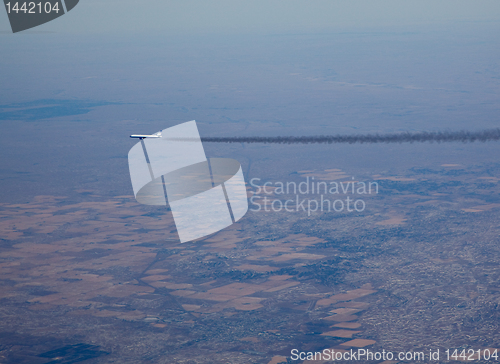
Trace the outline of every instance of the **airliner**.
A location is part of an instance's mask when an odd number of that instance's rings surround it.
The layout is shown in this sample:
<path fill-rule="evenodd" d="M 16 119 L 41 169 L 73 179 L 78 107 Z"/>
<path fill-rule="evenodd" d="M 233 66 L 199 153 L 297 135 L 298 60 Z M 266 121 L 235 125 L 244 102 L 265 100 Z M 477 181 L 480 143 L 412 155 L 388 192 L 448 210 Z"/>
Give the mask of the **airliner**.
<path fill-rule="evenodd" d="M 136 134 L 130 135 L 130 138 L 137 138 L 143 140 L 141 139 L 150 138 L 161 138 L 162 136 L 161 132 L 157 132 L 157 133 L 150 135 L 140 135 Z"/>

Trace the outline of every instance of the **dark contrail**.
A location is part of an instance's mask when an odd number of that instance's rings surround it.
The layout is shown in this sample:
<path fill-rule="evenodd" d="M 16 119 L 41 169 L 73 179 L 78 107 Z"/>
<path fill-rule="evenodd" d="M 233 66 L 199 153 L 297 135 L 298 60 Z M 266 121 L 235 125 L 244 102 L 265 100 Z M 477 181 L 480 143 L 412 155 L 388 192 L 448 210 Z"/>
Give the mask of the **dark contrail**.
<path fill-rule="evenodd" d="M 373 143 L 410 143 L 435 142 L 439 143 L 444 142 L 479 142 L 496 141 L 500 140 L 500 128 L 477 131 L 468 131 L 420 132 L 407 132 L 401 133 L 379 134 L 337 135 L 301 136 L 251 137 L 202 137 L 201 142 L 222 143 L 248 143 L 281 144 L 330 144 L 345 143 L 349 144 L 362 143 L 372 144 Z M 181 138 L 175 140 L 191 140 Z"/>

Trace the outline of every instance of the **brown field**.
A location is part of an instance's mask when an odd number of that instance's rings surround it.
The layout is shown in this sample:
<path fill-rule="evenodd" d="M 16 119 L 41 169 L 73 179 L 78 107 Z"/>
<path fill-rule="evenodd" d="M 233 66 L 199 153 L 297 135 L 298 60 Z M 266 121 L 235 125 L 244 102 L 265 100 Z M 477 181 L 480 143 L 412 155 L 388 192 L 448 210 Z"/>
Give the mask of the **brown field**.
<path fill-rule="evenodd" d="M 222 295 L 243 296 L 252 294 L 261 290 L 260 286 L 258 285 L 243 283 L 233 283 L 228 285 L 212 289 L 207 291 L 208 294 L 215 295 L 221 294 Z"/>
<path fill-rule="evenodd" d="M 357 320 L 358 318 L 358 316 L 352 315 L 331 315 L 333 316 L 328 316 L 323 318 L 323 319 L 328 321 L 343 322 Z"/>
<path fill-rule="evenodd" d="M 341 315 L 346 314 L 353 314 L 361 311 L 361 309 L 347 308 L 339 308 L 329 311 L 332 313 Z"/>
<path fill-rule="evenodd" d="M 320 172 L 308 171 L 298 171 L 299 175 L 300 173 L 302 177 L 314 177 L 318 180 L 331 181 L 350 178 L 350 176 L 346 174 L 346 173 L 339 169 L 327 169 L 325 170 Z"/>
<path fill-rule="evenodd" d="M 340 345 L 348 347 L 356 347 L 361 348 L 367 346 L 372 345 L 376 343 L 377 342 L 373 340 L 363 339 L 355 339 L 341 344 Z"/>
<path fill-rule="evenodd" d="M 493 204 L 489 204 L 476 206 L 469 208 L 463 208 L 462 211 L 467 212 L 481 212 L 490 210 L 496 208 L 500 207 L 500 204 L 494 203 Z"/>
<path fill-rule="evenodd" d="M 317 301 L 316 305 L 319 306 L 329 306 L 334 304 L 340 301 L 340 300 L 335 298 L 332 296 L 333 297 L 321 299 Z"/>
<path fill-rule="evenodd" d="M 331 326 L 334 327 L 338 327 L 342 328 L 355 329 L 361 327 L 361 324 L 357 323 L 347 322 L 341 322 Z"/>
<path fill-rule="evenodd" d="M 341 330 L 337 330 L 333 331 L 329 331 L 321 334 L 323 336 L 328 336 L 346 338 L 352 338 L 352 335 L 356 334 L 361 332 L 361 331 Z"/>
<path fill-rule="evenodd" d="M 148 275 L 150 276 L 143 277 L 142 280 L 147 281 L 153 282 L 158 281 L 159 281 L 171 278 L 171 276 L 165 275 Z M 186 287 L 180 287 L 183 288 L 188 288 Z"/>
<path fill-rule="evenodd" d="M 361 302 L 349 301 L 348 302 L 344 302 L 336 304 L 335 307 L 339 307 L 354 308 L 364 309 L 368 307 L 369 305 L 369 304 L 365 302 Z M 370 288 L 372 288 L 371 285 Z"/>
<path fill-rule="evenodd" d="M 187 311 L 196 311 L 200 309 L 202 307 L 199 305 L 187 304 L 183 304 L 182 307 Z"/>

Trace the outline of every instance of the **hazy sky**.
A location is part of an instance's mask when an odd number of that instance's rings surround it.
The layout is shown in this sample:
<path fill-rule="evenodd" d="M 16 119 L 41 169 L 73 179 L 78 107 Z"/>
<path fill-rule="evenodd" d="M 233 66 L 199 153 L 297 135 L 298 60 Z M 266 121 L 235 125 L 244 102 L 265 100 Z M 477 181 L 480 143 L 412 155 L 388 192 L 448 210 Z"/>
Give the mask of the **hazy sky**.
<path fill-rule="evenodd" d="M 297 0 L 214 0 L 210 1 L 200 0 L 167 1 L 163 0 L 136 1 L 126 0 L 81 0 L 77 7 L 66 16 L 36 28 L 37 31 L 57 31 L 85 33 L 104 32 L 146 32 L 157 31 L 172 34 L 193 34 L 213 32 L 232 33 L 280 33 L 322 31 L 344 27 L 372 27 L 420 24 L 435 24 L 459 21 L 500 21 L 500 1 L 494 0 L 471 1 L 457 0 L 438 1 L 434 0 L 414 1 L 389 0 L 375 1 L 371 0 L 349 1 L 317 0 L 313 1 Z M 0 15 L 0 32 L 10 31 L 5 10 Z"/>
<path fill-rule="evenodd" d="M 69 194 L 76 187 L 102 190 L 106 195 L 131 193 L 126 156 L 132 143 L 127 136 L 134 133 L 150 133 L 196 118 L 203 136 L 252 135 L 303 135 L 436 130 L 473 130 L 496 127 L 499 113 L 500 1 L 425 1 L 225 0 L 142 1 L 120 0 L 81 0 L 69 14 L 30 30 L 12 35 L 5 11 L 0 11 L 0 120 L 2 127 L 0 138 L 0 155 L 12 155 L 0 162 L 3 197 L 15 201 L 39 194 Z M 383 150 L 377 146 L 329 147 L 327 154 L 344 153 L 341 159 L 335 159 L 335 168 L 357 165 L 386 171 L 396 165 L 423 165 L 436 156 L 451 163 L 497 157 L 497 143 L 464 146 L 460 144 L 445 146 L 384 146 Z M 240 148 L 238 157 L 233 150 L 211 145 L 208 154 L 224 157 L 229 154 L 244 162 L 251 156 L 255 162 L 261 146 Z M 308 170 L 311 156 L 316 156 L 319 168 L 333 168 L 320 146 L 309 146 L 303 168 Z M 284 173 L 297 171 L 296 160 L 304 160 L 301 148 L 293 158 L 288 149 L 279 147 L 283 154 L 274 157 L 290 161 Z M 269 166 L 262 161 L 263 172 Z"/>

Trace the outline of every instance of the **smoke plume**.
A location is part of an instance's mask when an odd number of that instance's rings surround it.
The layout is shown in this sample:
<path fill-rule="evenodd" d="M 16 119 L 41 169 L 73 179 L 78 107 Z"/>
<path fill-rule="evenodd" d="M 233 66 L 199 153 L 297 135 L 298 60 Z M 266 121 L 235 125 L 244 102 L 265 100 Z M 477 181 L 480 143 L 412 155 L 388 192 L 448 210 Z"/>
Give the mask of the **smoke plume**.
<path fill-rule="evenodd" d="M 438 143 L 447 142 L 481 142 L 496 141 L 500 140 L 500 128 L 477 131 L 465 131 L 421 132 L 410 133 L 412 132 L 381 134 L 329 135 L 307 136 L 298 136 L 254 137 L 201 137 L 202 142 L 215 143 L 253 143 L 276 144 L 337 144 L 339 143 L 352 144 L 358 143 L 363 144 L 386 143 L 411 143 L 434 142 Z"/>

